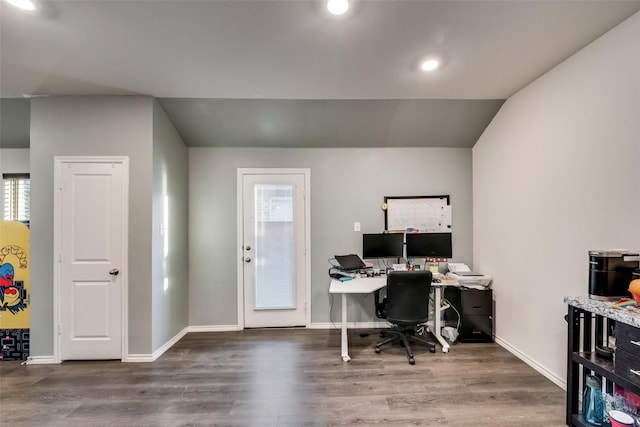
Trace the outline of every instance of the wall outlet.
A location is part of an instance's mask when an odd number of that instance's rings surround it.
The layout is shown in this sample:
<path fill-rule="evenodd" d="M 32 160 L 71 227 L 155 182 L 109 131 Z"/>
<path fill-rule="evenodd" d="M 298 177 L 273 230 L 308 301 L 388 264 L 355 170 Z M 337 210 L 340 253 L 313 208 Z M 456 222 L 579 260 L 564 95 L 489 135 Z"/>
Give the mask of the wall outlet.
<path fill-rule="evenodd" d="M 354 232 L 359 232 L 361 230 L 360 223 L 361 222 L 354 222 Z"/>

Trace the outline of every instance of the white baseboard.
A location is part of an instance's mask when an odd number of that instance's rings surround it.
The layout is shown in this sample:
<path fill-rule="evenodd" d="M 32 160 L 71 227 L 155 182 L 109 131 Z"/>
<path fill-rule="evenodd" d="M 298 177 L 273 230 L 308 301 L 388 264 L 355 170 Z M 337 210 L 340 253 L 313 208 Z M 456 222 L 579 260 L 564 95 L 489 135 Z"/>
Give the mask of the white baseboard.
<path fill-rule="evenodd" d="M 172 344 L 155 357 L 151 354 L 130 354 L 126 355 L 126 357 L 122 359 L 122 362 L 152 362 L 169 348 L 174 344 Z M 29 356 L 26 362 L 27 365 L 55 364 L 61 363 L 61 361 L 56 361 L 55 356 Z"/>
<path fill-rule="evenodd" d="M 243 330 L 237 325 L 202 325 L 198 326 L 191 326 L 187 327 L 187 332 L 191 333 L 192 332 L 217 332 L 236 331 Z"/>
<path fill-rule="evenodd" d="M 144 363 L 153 362 L 155 359 L 153 355 L 154 354 L 127 354 L 126 357 L 122 359 L 122 362 L 129 363 Z"/>
<path fill-rule="evenodd" d="M 122 362 L 131 363 L 146 363 L 155 361 L 157 359 L 174 345 L 183 337 L 187 334 L 189 328 L 185 328 L 177 334 L 157 350 L 150 354 L 130 354 L 126 355 L 126 357 L 122 359 Z"/>
<path fill-rule="evenodd" d="M 496 336 L 495 338 L 495 342 L 520 359 L 530 366 L 535 370 L 557 385 L 561 388 L 566 391 L 566 378 L 559 377 L 516 348 L 504 340 Z"/>
<path fill-rule="evenodd" d="M 386 328 L 390 327 L 388 323 L 384 321 L 378 321 L 374 322 L 347 322 L 347 329 L 367 329 L 382 328 Z M 312 323 L 306 328 L 311 329 L 341 329 L 341 323 L 339 322 L 334 323 L 330 322 L 325 322 L 321 323 Z"/>
<path fill-rule="evenodd" d="M 194 332 L 215 332 L 238 331 L 243 329 L 236 325 L 204 325 L 202 326 L 190 326 L 186 329 L 189 333 Z M 348 322 L 346 326 L 350 329 L 384 328 L 391 327 L 386 321 L 378 321 L 376 322 Z M 341 323 L 339 322 L 334 323 L 330 322 L 315 322 L 305 327 L 309 329 L 341 329 Z"/>
<path fill-rule="evenodd" d="M 130 363 L 147 363 L 152 362 L 162 355 L 168 350 L 172 347 L 183 337 L 188 334 L 187 328 L 184 328 L 162 346 L 151 354 L 127 354 L 122 360 L 123 362 Z"/>
<path fill-rule="evenodd" d="M 183 337 L 188 333 L 188 328 L 186 327 L 183 329 L 171 339 L 157 350 L 153 352 L 152 356 L 154 361 L 158 358 L 179 341 Z"/>
<path fill-rule="evenodd" d="M 55 357 L 52 355 L 48 356 L 29 356 L 27 359 L 26 364 L 29 365 L 52 364 L 59 364 L 60 362 L 61 361 L 56 361 Z"/>

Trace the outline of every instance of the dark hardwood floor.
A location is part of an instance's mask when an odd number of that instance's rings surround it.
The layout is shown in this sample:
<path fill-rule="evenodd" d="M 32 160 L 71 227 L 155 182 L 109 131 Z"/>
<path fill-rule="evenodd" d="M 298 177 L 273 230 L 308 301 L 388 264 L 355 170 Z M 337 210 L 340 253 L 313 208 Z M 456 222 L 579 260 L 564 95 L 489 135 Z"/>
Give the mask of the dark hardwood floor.
<path fill-rule="evenodd" d="M 564 426 L 564 391 L 496 344 L 455 344 L 448 354 L 428 352 L 427 348 L 415 346 L 416 365 L 409 365 L 402 347 L 385 348 L 378 356 L 372 347 L 379 337 L 376 331 L 350 331 L 352 361 L 344 364 L 340 357 L 340 334 L 338 330 L 264 329 L 235 332 L 189 333 L 154 363 L 94 362 L 90 361 L 66 362 L 59 365 L 21 365 L 17 362 L 0 362 L 0 425 L 5 426 L 292 426 L 498 426 Z M 361 337 L 358 332 L 370 332 L 369 336 Z"/>

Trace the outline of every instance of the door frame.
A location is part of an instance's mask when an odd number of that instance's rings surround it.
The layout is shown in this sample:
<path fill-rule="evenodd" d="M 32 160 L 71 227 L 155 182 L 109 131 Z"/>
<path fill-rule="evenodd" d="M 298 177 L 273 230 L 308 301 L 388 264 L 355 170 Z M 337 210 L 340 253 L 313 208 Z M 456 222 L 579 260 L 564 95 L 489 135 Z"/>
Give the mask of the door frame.
<path fill-rule="evenodd" d="M 238 328 L 242 331 L 245 327 L 244 316 L 244 265 L 242 248 L 243 244 L 244 225 L 243 218 L 244 207 L 243 194 L 243 177 L 246 175 L 273 175 L 302 174 L 304 177 L 304 219 L 305 223 L 304 228 L 305 274 L 304 273 L 305 301 L 305 327 L 310 327 L 311 323 L 311 277 L 310 222 L 310 168 L 237 168 L 237 243 L 236 247 L 237 259 L 237 292 L 238 306 L 237 310 L 238 316 L 237 320 Z"/>
<path fill-rule="evenodd" d="M 126 363 L 128 354 L 128 224 L 129 202 L 129 158 L 125 156 L 54 156 L 54 198 L 53 261 L 54 270 L 53 281 L 53 336 L 54 362 L 61 363 L 61 301 L 60 297 L 61 289 L 61 270 L 60 259 L 61 237 L 60 233 L 61 227 L 61 194 L 62 168 L 65 164 L 78 163 L 121 163 L 123 167 L 122 179 L 124 193 L 123 198 L 122 235 L 122 266 L 119 276 L 122 281 L 121 304 L 121 361 Z"/>

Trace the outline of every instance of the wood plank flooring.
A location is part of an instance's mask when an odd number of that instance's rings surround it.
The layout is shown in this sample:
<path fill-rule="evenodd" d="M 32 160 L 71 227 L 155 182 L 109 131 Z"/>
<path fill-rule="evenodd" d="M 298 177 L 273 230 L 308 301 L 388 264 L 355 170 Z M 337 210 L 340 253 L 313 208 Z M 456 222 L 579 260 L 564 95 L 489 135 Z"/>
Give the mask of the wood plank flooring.
<path fill-rule="evenodd" d="M 378 356 L 372 347 L 379 338 L 377 331 L 350 331 L 351 363 L 340 361 L 340 330 L 261 329 L 235 332 L 189 333 L 154 363 L 93 362 L 89 361 L 67 362 L 57 365 L 21 365 L 17 362 L 0 362 L 0 425 L 23 426 L 335 426 L 492 426 L 543 427 L 564 425 L 565 392 L 496 344 L 454 344 L 448 354 L 430 353 L 425 347 L 414 346 L 416 365 L 410 366 L 401 347 L 386 347 Z"/>

